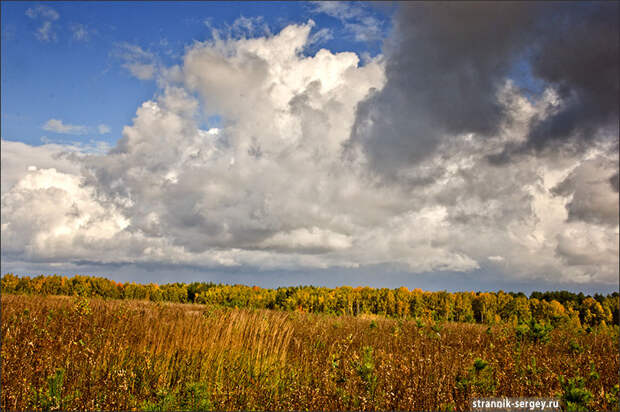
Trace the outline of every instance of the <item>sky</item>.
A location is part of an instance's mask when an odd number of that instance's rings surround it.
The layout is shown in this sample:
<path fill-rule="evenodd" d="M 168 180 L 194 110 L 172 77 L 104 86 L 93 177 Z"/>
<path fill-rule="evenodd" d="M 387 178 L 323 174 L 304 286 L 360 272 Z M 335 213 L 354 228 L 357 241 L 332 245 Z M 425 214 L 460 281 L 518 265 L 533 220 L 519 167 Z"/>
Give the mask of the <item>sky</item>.
<path fill-rule="evenodd" d="M 432 290 L 561 290 L 608 293 L 618 289 L 618 121 L 619 64 L 618 3 L 578 2 L 403 2 L 377 3 L 345 2 L 2 2 L 1 217 L 2 274 L 85 274 L 138 282 L 210 281 L 271 287 L 294 285 L 404 287 Z"/>

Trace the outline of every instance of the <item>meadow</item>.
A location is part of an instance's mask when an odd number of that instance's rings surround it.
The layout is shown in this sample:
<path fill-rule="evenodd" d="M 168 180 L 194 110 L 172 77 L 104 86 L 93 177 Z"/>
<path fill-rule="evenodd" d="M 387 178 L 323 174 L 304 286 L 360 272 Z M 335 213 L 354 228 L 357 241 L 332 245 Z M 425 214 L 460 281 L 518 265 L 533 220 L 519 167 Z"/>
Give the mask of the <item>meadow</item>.
<path fill-rule="evenodd" d="M 2 382 L 0 408 L 9 410 L 468 410 L 471 397 L 490 396 L 559 397 L 565 409 L 618 410 L 618 326 L 601 323 L 583 327 L 567 321 L 559 324 L 495 322 L 488 324 L 434 320 L 428 317 L 389 317 L 375 314 L 341 315 L 197 304 L 110 299 L 81 296 L 48 296 L 3 293 L 1 298 Z"/>

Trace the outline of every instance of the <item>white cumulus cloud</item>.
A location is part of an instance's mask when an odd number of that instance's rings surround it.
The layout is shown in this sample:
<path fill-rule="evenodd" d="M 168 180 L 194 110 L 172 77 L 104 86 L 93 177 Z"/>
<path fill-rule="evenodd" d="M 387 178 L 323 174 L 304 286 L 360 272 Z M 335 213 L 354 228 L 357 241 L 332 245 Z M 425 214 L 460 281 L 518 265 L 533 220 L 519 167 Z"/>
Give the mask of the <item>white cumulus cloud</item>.
<path fill-rule="evenodd" d="M 414 273 L 434 271 L 468 271 L 490 265 L 506 278 L 611 283 L 617 281 L 618 251 L 618 222 L 611 219 L 616 193 L 608 178 L 617 172 L 617 164 L 606 157 L 609 147 L 597 147 L 585 153 L 549 154 L 517 157 L 513 162 L 499 166 L 489 163 L 488 156 L 510 143 L 524 140 L 533 116 L 544 116 L 552 90 L 537 99 L 527 99 L 508 80 L 498 96 L 509 116 L 496 136 L 444 135 L 433 152 L 418 162 L 401 161 L 396 178 L 388 181 L 371 166 L 368 151 L 350 141 L 358 104 L 386 85 L 385 68 L 381 55 L 361 65 L 356 53 L 321 50 L 310 56 L 303 55 L 313 23 L 289 25 L 277 34 L 250 38 L 221 36 L 188 47 L 181 65 L 160 71 L 158 96 L 141 104 L 115 148 L 103 154 L 59 155 L 56 147 L 37 148 L 10 143 L 6 158 L 21 156 L 20 161 L 5 161 L 5 144 L 3 140 L 2 258 L 22 261 L 175 264 L 206 268 L 240 266 L 267 269 L 333 268 L 388 264 Z M 222 119 L 217 128 L 206 129 L 201 126 L 212 115 Z M 128 49 L 142 56 L 143 49 Z"/>

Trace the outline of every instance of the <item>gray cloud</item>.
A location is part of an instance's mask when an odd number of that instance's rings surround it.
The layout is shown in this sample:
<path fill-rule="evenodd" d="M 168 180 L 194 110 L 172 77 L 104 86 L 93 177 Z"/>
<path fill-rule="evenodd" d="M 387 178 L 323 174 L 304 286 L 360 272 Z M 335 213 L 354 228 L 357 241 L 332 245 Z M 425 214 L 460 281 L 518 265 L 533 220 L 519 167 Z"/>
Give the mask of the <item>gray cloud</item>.
<path fill-rule="evenodd" d="M 509 118 L 506 105 L 497 95 L 508 79 L 515 76 L 517 65 L 529 67 L 533 81 L 537 79 L 557 92 L 559 103 L 553 102 L 531 119 L 526 141 L 509 142 L 489 158 L 496 164 L 506 163 L 516 154 L 542 150 L 552 142 L 581 140 L 576 150 L 586 150 L 582 140 L 591 140 L 601 134 L 617 137 L 618 107 L 618 3 L 598 4 L 515 2 L 437 2 L 419 3 L 403 3 L 396 17 L 395 35 L 386 42 L 386 86 L 359 105 L 357 118 L 348 146 L 358 146 L 368 157 L 375 170 L 384 175 L 393 176 L 401 169 L 421 161 L 433 153 L 447 136 L 460 136 L 472 133 L 489 138 L 496 136 Z M 530 82 L 523 78 L 516 78 L 517 83 Z"/>
<path fill-rule="evenodd" d="M 618 170 L 614 175 L 610 177 L 609 181 L 612 187 L 617 194 L 620 190 L 619 174 Z"/>
<path fill-rule="evenodd" d="M 616 160 L 607 159 L 601 156 L 583 162 L 576 168 L 561 182 L 553 189 L 553 193 L 564 196 L 570 196 L 570 200 L 567 205 L 568 219 L 608 225 L 614 227 L 618 225 L 619 211 L 617 190 L 610 190 L 609 182 L 617 179 L 618 173 L 612 174 L 616 166 Z"/>
<path fill-rule="evenodd" d="M 523 27 L 530 25 L 531 9 L 539 6 L 510 3 L 454 2 L 450 3 L 404 3 L 396 18 L 395 36 L 387 43 L 386 86 L 359 106 L 357 119 L 351 138 L 353 144 L 360 144 L 369 155 L 375 168 L 384 173 L 396 170 L 424 159 L 436 149 L 445 134 L 479 133 L 485 135 L 496 133 L 505 114 L 496 94 L 504 77 L 518 56 L 516 52 L 528 41 L 523 35 Z"/>

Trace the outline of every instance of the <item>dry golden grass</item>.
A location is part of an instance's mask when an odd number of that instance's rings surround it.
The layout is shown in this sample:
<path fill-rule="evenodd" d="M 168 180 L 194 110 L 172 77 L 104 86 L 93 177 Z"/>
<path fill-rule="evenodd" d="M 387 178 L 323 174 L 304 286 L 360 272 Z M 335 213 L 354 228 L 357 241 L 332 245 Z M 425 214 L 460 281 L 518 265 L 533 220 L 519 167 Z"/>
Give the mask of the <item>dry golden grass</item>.
<path fill-rule="evenodd" d="M 614 386 L 618 384 L 619 357 L 616 328 L 606 327 L 590 333 L 554 329 L 548 344 L 517 338 L 513 327 L 449 323 L 441 325 L 423 325 L 419 322 L 384 319 L 364 319 L 347 316 L 336 317 L 292 312 L 228 309 L 199 305 L 164 304 L 136 301 L 107 301 L 95 299 L 2 295 L 2 390 L 0 407 L 4 410 L 42 409 L 93 410 L 169 409 L 174 410 L 349 410 L 354 409 L 407 410 L 468 409 L 468 400 L 474 396 L 555 396 L 563 393 L 559 375 L 584 377 L 587 389 L 593 396 L 587 407 L 600 410 L 616 410 Z M 478 373 L 471 367 L 477 357 L 485 360 L 489 365 Z"/>

